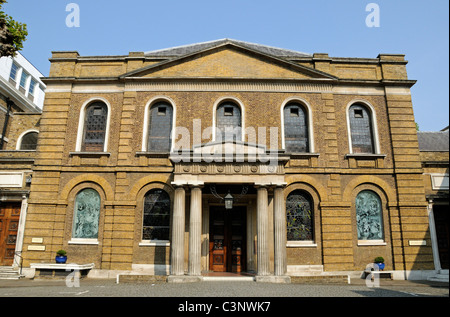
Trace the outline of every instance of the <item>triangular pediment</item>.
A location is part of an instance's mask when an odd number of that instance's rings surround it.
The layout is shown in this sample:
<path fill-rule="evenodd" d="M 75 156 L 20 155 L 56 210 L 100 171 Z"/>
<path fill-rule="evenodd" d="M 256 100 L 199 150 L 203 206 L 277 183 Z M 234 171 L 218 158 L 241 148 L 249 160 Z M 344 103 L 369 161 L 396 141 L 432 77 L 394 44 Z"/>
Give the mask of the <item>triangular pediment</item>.
<path fill-rule="evenodd" d="M 320 71 L 294 63 L 285 59 L 260 52 L 237 44 L 232 42 L 228 42 L 217 46 L 208 48 L 197 52 L 174 58 L 124 74 L 121 78 L 232 78 L 261 79 L 335 79 L 335 77 Z"/>

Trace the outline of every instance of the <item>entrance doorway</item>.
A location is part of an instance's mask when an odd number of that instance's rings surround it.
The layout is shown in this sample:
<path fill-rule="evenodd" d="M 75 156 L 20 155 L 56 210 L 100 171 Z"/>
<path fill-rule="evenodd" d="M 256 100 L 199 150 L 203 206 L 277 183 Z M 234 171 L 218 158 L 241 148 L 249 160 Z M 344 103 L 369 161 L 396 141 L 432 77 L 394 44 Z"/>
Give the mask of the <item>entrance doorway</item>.
<path fill-rule="evenodd" d="M 0 205 L 0 266 L 9 266 L 13 264 L 15 253 L 17 234 L 19 223 L 21 208 L 21 203 L 8 203 L 2 202 Z"/>
<path fill-rule="evenodd" d="M 245 206 L 234 206 L 232 210 L 227 210 L 222 206 L 212 206 L 210 209 L 210 235 L 209 270 L 213 272 L 227 272 L 240 273 L 246 271 L 246 216 L 247 214 Z"/>
<path fill-rule="evenodd" d="M 442 269 L 449 269 L 449 240 L 450 242 L 449 235 L 449 216 L 448 205 L 434 205 L 433 208 L 435 222 L 438 245 L 439 255 Z"/>

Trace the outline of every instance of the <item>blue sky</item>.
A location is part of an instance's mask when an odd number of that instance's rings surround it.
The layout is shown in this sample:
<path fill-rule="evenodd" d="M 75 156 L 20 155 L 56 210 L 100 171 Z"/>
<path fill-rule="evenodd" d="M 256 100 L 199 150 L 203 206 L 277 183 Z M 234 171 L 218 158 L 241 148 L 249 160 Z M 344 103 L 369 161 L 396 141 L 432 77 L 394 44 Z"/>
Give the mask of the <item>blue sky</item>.
<path fill-rule="evenodd" d="M 49 71 L 51 51 L 64 50 L 76 50 L 82 55 L 124 55 L 132 51 L 147 51 L 224 38 L 229 38 L 310 53 L 324 52 L 333 57 L 360 57 L 375 58 L 381 53 L 405 54 L 409 63 L 407 67 L 409 79 L 419 80 L 412 90 L 413 102 L 416 119 L 422 131 L 437 131 L 449 125 L 449 0 L 443 0 L 311 0 L 307 1 L 295 0 L 169 0 L 162 1 L 144 0 L 113 1 L 109 0 L 10 0 L 3 9 L 18 21 L 28 24 L 29 35 L 22 52 L 46 77 Z M 66 5 L 74 2 L 80 7 L 80 27 L 70 28 L 66 26 Z M 370 28 L 366 26 L 366 6 L 370 3 L 377 3 L 380 9 L 380 27 Z"/>

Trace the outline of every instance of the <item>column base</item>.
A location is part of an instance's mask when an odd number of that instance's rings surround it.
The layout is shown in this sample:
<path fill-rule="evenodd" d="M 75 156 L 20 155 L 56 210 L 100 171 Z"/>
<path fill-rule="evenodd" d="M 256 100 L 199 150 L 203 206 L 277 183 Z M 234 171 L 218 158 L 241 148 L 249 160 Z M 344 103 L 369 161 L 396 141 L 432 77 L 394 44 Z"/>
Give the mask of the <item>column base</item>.
<path fill-rule="evenodd" d="M 198 276 L 180 275 L 171 275 L 167 277 L 167 282 L 170 283 L 192 283 L 201 282 L 203 281 L 203 277 L 202 276 Z"/>
<path fill-rule="evenodd" d="M 256 282 L 265 283 L 277 283 L 279 284 L 288 283 L 286 284 L 291 283 L 291 279 L 290 276 L 277 276 L 272 275 L 268 276 L 256 276 L 255 279 Z"/>

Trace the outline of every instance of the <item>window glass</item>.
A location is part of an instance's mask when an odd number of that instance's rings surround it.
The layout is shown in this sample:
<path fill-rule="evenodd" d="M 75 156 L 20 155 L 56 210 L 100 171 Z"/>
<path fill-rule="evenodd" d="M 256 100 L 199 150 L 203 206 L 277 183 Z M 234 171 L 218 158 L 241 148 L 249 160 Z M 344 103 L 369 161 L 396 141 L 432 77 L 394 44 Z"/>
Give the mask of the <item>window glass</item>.
<path fill-rule="evenodd" d="M 382 215 L 382 210 L 381 201 L 378 195 L 374 191 L 366 190 L 361 192 L 357 195 L 355 204 L 356 206 L 356 215 L 358 236 L 358 240 L 379 240 L 384 238 L 383 230 Z"/>
<path fill-rule="evenodd" d="M 232 103 L 227 102 L 222 104 L 217 108 L 216 115 L 216 141 L 241 141 L 242 137 L 242 131 L 241 113 L 240 108 L 236 105 Z"/>
<path fill-rule="evenodd" d="M 10 74 L 10 78 L 15 81 L 16 81 L 17 73 L 19 68 L 17 64 L 13 62 Z"/>
<path fill-rule="evenodd" d="M 286 202 L 287 224 L 287 241 L 313 241 L 313 205 L 311 197 L 307 193 L 297 190 L 288 195 Z"/>
<path fill-rule="evenodd" d="M 29 75 L 24 71 L 22 71 L 22 73 L 20 83 L 20 87 L 24 88 L 25 89 L 27 79 Z"/>
<path fill-rule="evenodd" d="M 292 153 L 296 153 L 309 152 L 308 120 L 306 112 L 302 106 L 298 104 L 288 104 L 284 109 L 284 124 L 285 146 L 286 151 Z"/>
<path fill-rule="evenodd" d="M 104 152 L 104 147 L 106 132 L 107 119 L 108 111 L 106 104 L 101 102 L 97 102 L 92 104 L 86 108 L 85 121 L 83 142 L 82 151 L 91 152 Z"/>
<path fill-rule="evenodd" d="M 152 106 L 150 110 L 148 143 L 148 152 L 170 152 L 171 148 L 171 140 L 173 120 L 173 110 L 171 105 L 167 103 L 161 102 Z"/>
<path fill-rule="evenodd" d="M 20 150 L 36 150 L 37 146 L 38 138 L 38 133 L 36 132 L 30 132 L 23 136 L 21 141 Z"/>
<path fill-rule="evenodd" d="M 169 240 L 170 218 L 170 206 L 171 204 L 169 195 L 163 190 L 159 189 L 155 189 L 148 192 L 145 196 L 144 201 L 143 224 L 143 233 L 142 240 Z"/>
<path fill-rule="evenodd" d="M 75 202 L 75 206 L 72 237 L 74 238 L 87 239 L 94 239 L 98 238 L 99 221 L 100 213 L 100 204 L 101 200 L 98 192 L 93 189 L 88 188 L 81 191 L 77 194 Z"/>
<path fill-rule="evenodd" d="M 374 149 L 372 127 L 372 121 L 370 113 L 367 108 L 361 105 L 354 105 L 349 108 L 350 130 L 351 130 L 352 152 L 355 153 L 374 153 Z"/>

